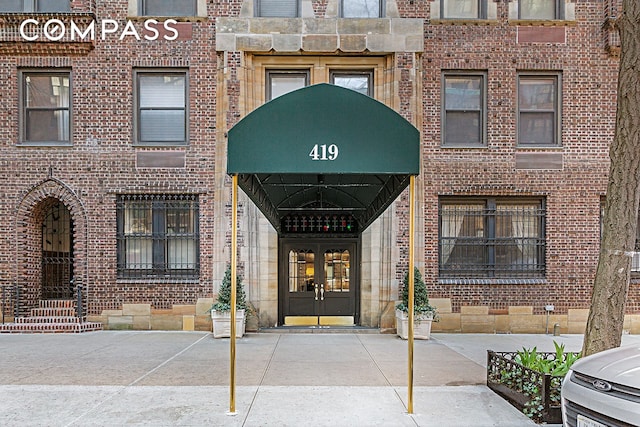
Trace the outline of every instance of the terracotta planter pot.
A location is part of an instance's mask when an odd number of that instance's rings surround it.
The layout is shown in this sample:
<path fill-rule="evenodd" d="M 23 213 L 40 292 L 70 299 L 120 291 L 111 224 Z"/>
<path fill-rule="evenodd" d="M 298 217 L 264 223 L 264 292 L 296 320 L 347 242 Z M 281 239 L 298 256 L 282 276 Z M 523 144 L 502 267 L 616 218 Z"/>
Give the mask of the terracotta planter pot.
<path fill-rule="evenodd" d="M 231 336 L 231 316 L 229 311 L 225 312 L 219 312 L 212 309 L 211 313 L 214 338 L 222 338 Z M 240 310 L 236 310 L 236 337 L 242 337 L 245 332 L 245 309 Z"/>
<path fill-rule="evenodd" d="M 433 319 L 433 315 L 416 315 L 414 318 L 414 339 L 424 339 L 426 340 L 430 338 L 431 326 Z M 396 324 L 397 334 L 403 339 L 408 339 L 408 313 L 396 309 Z"/>

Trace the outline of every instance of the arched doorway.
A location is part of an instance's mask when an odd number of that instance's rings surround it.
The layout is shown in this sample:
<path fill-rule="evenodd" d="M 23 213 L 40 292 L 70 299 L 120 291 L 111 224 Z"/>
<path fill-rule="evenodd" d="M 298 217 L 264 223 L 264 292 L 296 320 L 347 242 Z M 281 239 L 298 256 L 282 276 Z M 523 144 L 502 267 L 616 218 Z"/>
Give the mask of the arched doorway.
<path fill-rule="evenodd" d="M 41 227 L 42 233 L 41 239 L 42 245 L 41 263 L 42 267 L 42 299 L 68 299 L 73 297 L 73 279 L 74 275 L 73 256 L 73 223 L 69 209 L 59 200 L 51 198 L 44 201 L 44 216 Z"/>

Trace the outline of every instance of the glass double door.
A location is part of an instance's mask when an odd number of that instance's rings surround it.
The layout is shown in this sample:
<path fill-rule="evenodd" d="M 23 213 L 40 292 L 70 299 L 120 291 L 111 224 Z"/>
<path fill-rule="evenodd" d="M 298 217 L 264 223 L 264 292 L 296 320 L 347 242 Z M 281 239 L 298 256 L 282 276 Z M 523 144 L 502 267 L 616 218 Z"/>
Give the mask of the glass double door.
<path fill-rule="evenodd" d="M 357 267 L 356 258 L 356 243 L 350 240 L 336 239 L 315 242 L 304 239 L 299 242 L 287 242 L 282 245 L 281 258 L 280 292 L 284 325 L 354 325 L 356 319 Z"/>

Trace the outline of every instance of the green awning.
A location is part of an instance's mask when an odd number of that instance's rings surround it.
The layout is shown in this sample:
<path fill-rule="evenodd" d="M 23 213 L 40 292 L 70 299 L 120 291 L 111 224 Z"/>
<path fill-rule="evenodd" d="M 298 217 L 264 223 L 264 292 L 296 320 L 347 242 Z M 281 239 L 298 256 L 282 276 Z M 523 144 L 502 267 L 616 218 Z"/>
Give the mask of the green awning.
<path fill-rule="evenodd" d="M 239 175 L 239 184 L 279 232 L 282 217 L 294 211 L 334 211 L 349 212 L 357 219 L 360 231 L 365 229 L 408 185 L 408 177 L 419 173 L 419 131 L 400 115 L 380 102 L 351 90 L 328 84 L 319 84 L 294 91 L 268 102 L 245 117 L 228 132 L 228 154 L 227 173 Z"/>

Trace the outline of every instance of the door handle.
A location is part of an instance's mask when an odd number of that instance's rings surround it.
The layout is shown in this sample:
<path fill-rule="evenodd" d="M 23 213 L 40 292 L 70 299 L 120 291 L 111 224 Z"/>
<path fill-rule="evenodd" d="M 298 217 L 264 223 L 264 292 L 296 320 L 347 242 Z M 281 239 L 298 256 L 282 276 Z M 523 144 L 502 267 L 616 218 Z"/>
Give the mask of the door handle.
<path fill-rule="evenodd" d="M 325 292 L 324 288 L 324 284 L 321 284 L 321 299 L 323 302 L 324 298 L 324 292 Z"/>
<path fill-rule="evenodd" d="M 315 284 L 314 290 L 315 292 L 315 299 L 317 302 L 318 298 L 318 284 Z"/>

